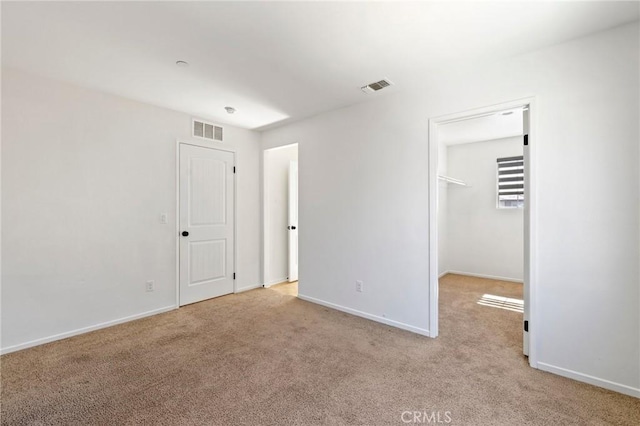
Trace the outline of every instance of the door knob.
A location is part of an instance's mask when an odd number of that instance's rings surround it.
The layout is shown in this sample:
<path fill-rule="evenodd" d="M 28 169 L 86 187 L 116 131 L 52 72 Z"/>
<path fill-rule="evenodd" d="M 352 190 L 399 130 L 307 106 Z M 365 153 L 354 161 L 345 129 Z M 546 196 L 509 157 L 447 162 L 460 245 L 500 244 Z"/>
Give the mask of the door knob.
<path fill-rule="evenodd" d="M 187 231 L 183 231 L 182 234 L 183 237 L 185 237 L 189 236 L 189 232 Z"/>
<path fill-rule="evenodd" d="M 294 230 L 296 229 L 296 226 L 290 226 L 289 229 Z"/>

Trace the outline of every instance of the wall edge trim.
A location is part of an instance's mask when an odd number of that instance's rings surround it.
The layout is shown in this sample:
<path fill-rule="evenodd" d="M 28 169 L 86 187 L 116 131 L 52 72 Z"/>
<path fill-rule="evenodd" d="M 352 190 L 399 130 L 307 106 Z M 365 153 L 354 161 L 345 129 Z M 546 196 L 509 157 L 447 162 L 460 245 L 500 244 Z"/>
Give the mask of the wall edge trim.
<path fill-rule="evenodd" d="M 151 316 L 170 311 L 178 308 L 178 305 L 171 305 L 160 308 L 103 322 L 96 324 L 64 332 L 6 347 L 0 348 L 0 354 L 6 354 L 64 339 L 106 328 Z"/>
<path fill-rule="evenodd" d="M 538 369 L 544 371 L 571 379 L 589 384 L 613 391 L 634 397 L 640 398 L 640 388 L 636 388 L 629 386 L 575 371 L 552 365 L 544 362 L 538 361 Z"/>
<path fill-rule="evenodd" d="M 429 330 L 403 323 L 361 311 L 312 297 L 298 294 L 298 298 L 302 300 L 320 305 L 343 312 L 370 320 L 397 328 L 408 331 L 428 337 L 430 337 Z"/>
<path fill-rule="evenodd" d="M 482 278 L 497 280 L 503 281 L 507 281 L 519 283 L 523 283 L 523 280 L 521 279 L 506 277 L 496 276 L 484 274 L 480 274 L 468 272 L 450 270 L 446 272 L 449 274 L 453 274 L 467 276 Z"/>

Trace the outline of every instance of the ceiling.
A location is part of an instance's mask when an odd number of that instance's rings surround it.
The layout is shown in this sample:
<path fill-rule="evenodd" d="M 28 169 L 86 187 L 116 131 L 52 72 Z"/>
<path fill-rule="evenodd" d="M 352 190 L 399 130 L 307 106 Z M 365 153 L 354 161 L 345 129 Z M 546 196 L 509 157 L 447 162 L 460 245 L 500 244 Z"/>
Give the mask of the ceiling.
<path fill-rule="evenodd" d="M 2 2 L 2 65 L 184 112 L 197 116 L 252 129 L 261 129 L 419 86 L 431 75 L 449 67 L 495 60 L 555 44 L 639 19 L 639 5 L 635 2 L 209 2 Z M 359 87 L 386 77 L 396 84 L 378 93 L 365 95 Z M 190 66 L 182 69 L 174 64 L 178 60 L 188 61 Z M 235 107 L 238 111 L 231 116 L 224 111 L 225 106 Z"/>
<path fill-rule="evenodd" d="M 438 140 L 447 146 L 478 142 L 489 141 L 503 138 L 523 135 L 523 111 L 521 107 L 516 109 L 507 110 L 444 124 L 438 126 L 439 137 Z"/>

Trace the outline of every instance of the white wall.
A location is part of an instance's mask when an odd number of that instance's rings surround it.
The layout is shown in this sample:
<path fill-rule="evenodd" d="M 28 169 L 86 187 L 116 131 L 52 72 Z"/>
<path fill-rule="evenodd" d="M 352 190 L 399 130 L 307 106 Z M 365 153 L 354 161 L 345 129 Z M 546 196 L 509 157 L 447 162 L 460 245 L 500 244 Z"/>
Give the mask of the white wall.
<path fill-rule="evenodd" d="M 288 220 L 289 214 L 288 210 L 289 162 L 298 160 L 298 145 L 291 145 L 285 147 L 265 151 L 264 158 L 264 182 L 265 204 L 265 272 L 264 285 L 270 285 L 286 281 L 288 277 Z"/>
<path fill-rule="evenodd" d="M 4 230 L 2 238 L 2 349 L 6 351 L 105 323 L 174 307 L 176 302 L 176 139 L 189 139 L 191 119 L 188 115 L 29 75 L 14 70 L 2 69 L 2 211 Z M 237 267 L 238 287 L 246 288 L 260 285 L 259 212 L 259 134 L 226 126 L 224 147 L 236 148 L 238 207 Z M 155 292 L 145 292 L 145 280 L 155 280 Z M 160 212 L 168 212 L 169 224 L 160 224 Z"/>
<path fill-rule="evenodd" d="M 519 136 L 523 134 L 523 119 L 522 108 L 516 110 L 506 111 L 499 114 L 483 115 L 483 116 L 447 123 L 438 127 L 438 140 L 447 146 L 493 140 L 509 137 Z"/>
<path fill-rule="evenodd" d="M 428 118 L 536 95 L 538 111 L 535 127 L 537 148 L 538 230 L 537 300 L 533 301 L 538 315 L 537 331 L 539 367 L 640 396 L 639 222 L 639 135 L 638 122 L 639 62 L 638 23 L 485 66 L 449 70 L 446 74 L 426 76 L 428 87 L 331 112 L 263 133 L 263 147 L 300 142 L 300 294 L 310 299 L 381 320 L 393 320 L 419 331 L 429 330 L 428 269 Z M 356 294 L 354 280 L 363 279 L 365 292 Z"/>
<path fill-rule="evenodd" d="M 448 184 L 443 180 L 439 180 L 438 185 L 438 208 L 437 206 L 438 222 L 438 275 L 444 275 L 449 269 L 449 263 L 448 258 L 449 254 L 448 243 Z M 439 140 L 438 145 L 438 175 L 448 176 L 448 146 Z"/>
<path fill-rule="evenodd" d="M 523 209 L 497 209 L 496 204 L 496 176 L 497 158 L 523 155 L 522 136 L 511 138 L 449 146 L 448 151 L 448 169 L 451 176 L 466 182 L 470 186 L 466 187 L 451 185 L 447 188 L 448 197 L 447 216 L 447 257 L 449 271 L 519 281 L 523 279 L 524 242 Z"/>

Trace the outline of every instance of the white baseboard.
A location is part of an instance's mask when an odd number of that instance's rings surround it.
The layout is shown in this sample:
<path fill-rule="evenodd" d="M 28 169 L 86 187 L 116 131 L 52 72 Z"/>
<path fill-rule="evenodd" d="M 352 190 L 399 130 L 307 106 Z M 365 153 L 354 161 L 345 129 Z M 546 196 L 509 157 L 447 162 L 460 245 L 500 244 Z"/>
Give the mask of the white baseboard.
<path fill-rule="evenodd" d="M 286 282 L 288 282 L 288 276 L 287 278 L 286 276 L 281 278 L 275 279 L 263 284 L 263 287 L 269 287 L 273 285 L 280 284 Z"/>
<path fill-rule="evenodd" d="M 255 285 L 245 287 L 237 289 L 235 292 L 235 293 L 239 293 L 255 289 L 260 288 L 263 286 L 259 284 L 255 284 Z"/>
<path fill-rule="evenodd" d="M 449 271 L 447 271 L 440 273 L 438 276 L 438 278 L 441 278 L 446 275 L 450 273 Z"/>
<path fill-rule="evenodd" d="M 570 370 L 544 363 L 539 361 L 538 363 L 538 369 L 572 379 L 624 394 L 638 398 L 640 398 L 640 389 L 599 378 L 585 374 Z"/>
<path fill-rule="evenodd" d="M 325 301 L 308 296 L 298 294 L 299 299 L 303 300 L 347 313 L 391 326 L 416 333 L 425 336 L 429 337 L 429 330 L 413 326 L 407 324 L 364 312 Z"/>
<path fill-rule="evenodd" d="M 504 281 L 508 281 L 512 282 L 523 283 L 523 280 L 521 279 L 505 277 L 474 273 L 458 271 L 451 270 L 444 273 L 453 274 L 476 277 Z"/>
<path fill-rule="evenodd" d="M 109 321 L 86 327 L 81 328 L 66 332 L 57 334 L 50 336 L 7 347 L 3 348 L 0 348 L 0 354 L 4 354 L 14 352 L 36 346 L 86 333 L 123 323 L 158 314 L 170 311 L 179 308 L 175 305 L 172 305 L 161 308 Z"/>

